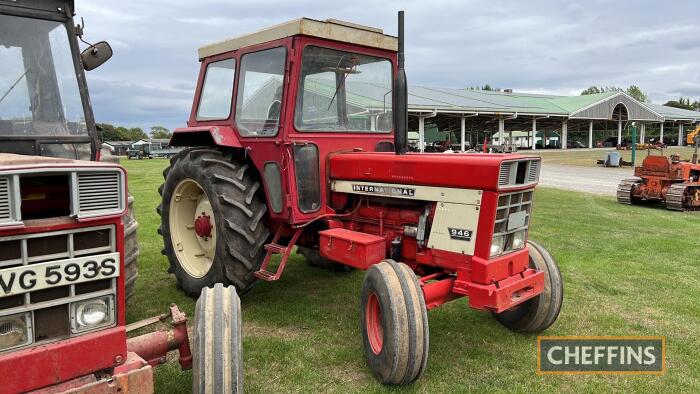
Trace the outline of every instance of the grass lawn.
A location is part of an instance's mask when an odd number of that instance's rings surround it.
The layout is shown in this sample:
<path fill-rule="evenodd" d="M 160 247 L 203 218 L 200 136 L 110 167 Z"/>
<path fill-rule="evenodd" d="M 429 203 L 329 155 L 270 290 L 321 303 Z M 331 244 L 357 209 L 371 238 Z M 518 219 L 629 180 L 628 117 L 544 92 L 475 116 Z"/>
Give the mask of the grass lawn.
<path fill-rule="evenodd" d="M 430 354 L 427 370 L 422 379 L 404 390 L 421 392 L 492 391 L 526 392 L 535 391 L 595 392 L 605 391 L 700 392 L 700 339 L 698 325 L 700 318 L 700 247 L 697 240 L 700 229 L 700 214 L 670 212 L 663 209 L 621 206 L 611 198 L 541 188 L 536 193 L 531 238 L 548 247 L 559 262 L 565 283 L 565 300 L 559 320 L 545 333 L 549 335 L 662 335 L 667 337 L 667 373 L 661 376 L 645 375 L 580 375 L 574 376 L 536 375 L 536 336 L 511 333 L 485 313 L 468 309 L 464 298 L 429 312 L 430 335 Z M 275 283 L 260 283 L 242 299 L 243 316 L 245 389 L 249 392 L 381 392 L 397 390 L 381 386 L 375 381 L 364 361 L 359 326 L 359 301 L 363 271 L 339 274 L 308 267 L 302 256 L 293 256 L 281 279 Z M 156 231 L 160 221 L 155 209 L 159 202 L 158 189 L 167 160 L 121 161 L 129 172 L 130 191 L 135 195 L 141 247 L 140 273 L 136 293 L 126 313 L 129 322 L 165 312 L 170 302 L 176 302 L 189 316 L 193 315 L 194 301 L 177 290 L 174 278 L 166 273 L 167 261 L 161 254 L 162 242 Z M 174 359 L 156 370 L 156 388 L 159 393 L 183 393 L 191 391 L 191 372 L 181 372 Z"/>
<path fill-rule="evenodd" d="M 604 157 L 607 151 L 614 151 L 616 148 L 601 148 L 599 149 L 578 149 L 556 150 L 523 150 L 519 152 L 526 155 L 534 155 L 541 156 L 545 164 L 550 163 L 550 164 L 569 165 L 593 167 L 597 166 L 596 162 Z M 679 154 L 683 160 L 691 160 L 694 148 L 690 147 L 670 147 L 663 150 L 663 155 Z M 641 165 L 641 161 L 647 154 L 647 150 L 637 151 L 637 165 Z M 625 150 L 620 152 L 624 160 L 631 161 L 631 150 Z M 662 153 L 653 149 L 651 154 L 658 155 Z"/>

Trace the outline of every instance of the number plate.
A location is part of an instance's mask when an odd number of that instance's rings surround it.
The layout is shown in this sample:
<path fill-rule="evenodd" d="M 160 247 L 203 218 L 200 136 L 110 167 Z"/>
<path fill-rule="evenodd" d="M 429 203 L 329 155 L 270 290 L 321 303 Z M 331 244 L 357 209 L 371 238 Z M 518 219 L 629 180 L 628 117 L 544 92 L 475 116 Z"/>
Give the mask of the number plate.
<path fill-rule="evenodd" d="M 111 253 L 81 257 L 28 265 L 4 270 L 0 270 L 0 298 L 29 292 L 54 287 L 120 276 L 120 257 L 119 252 Z"/>

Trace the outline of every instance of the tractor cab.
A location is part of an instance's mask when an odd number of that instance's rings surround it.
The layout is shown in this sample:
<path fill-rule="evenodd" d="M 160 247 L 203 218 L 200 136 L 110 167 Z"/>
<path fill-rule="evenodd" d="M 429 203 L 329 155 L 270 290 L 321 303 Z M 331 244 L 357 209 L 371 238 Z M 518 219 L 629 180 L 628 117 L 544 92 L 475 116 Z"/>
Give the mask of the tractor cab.
<path fill-rule="evenodd" d="M 0 153 L 12 153 L 86 160 L 95 159 L 99 143 L 90 106 L 83 67 L 94 68 L 108 59 L 112 51 L 105 42 L 90 46 L 81 56 L 75 36 L 80 33 L 81 27 L 73 25 L 72 12 L 73 2 L 57 1 L 34 2 L 23 0 L 13 1 L 0 1 L 0 105 Z"/>
<path fill-rule="evenodd" d="M 201 71 L 187 128 L 175 130 L 171 145 L 191 146 L 212 144 L 245 149 L 257 169 L 265 174 L 265 187 L 270 203 L 269 212 L 272 217 L 300 222 L 331 212 L 324 202 L 329 196 L 322 184 L 328 175 L 325 160 L 330 154 L 346 151 L 394 151 L 392 102 L 397 71 L 398 38 L 383 34 L 382 30 L 336 20 L 319 21 L 305 18 L 285 23 L 251 34 L 222 41 L 200 48 Z M 286 205 L 289 194 L 297 197 L 291 207 Z"/>

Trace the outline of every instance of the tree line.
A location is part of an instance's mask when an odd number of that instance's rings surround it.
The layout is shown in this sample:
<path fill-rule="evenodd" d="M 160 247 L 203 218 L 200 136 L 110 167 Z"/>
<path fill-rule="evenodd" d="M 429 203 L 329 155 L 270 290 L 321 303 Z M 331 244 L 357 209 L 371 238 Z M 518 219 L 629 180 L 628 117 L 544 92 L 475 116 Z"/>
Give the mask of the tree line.
<path fill-rule="evenodd" d="M 136 127 L 129 128 L 121 126 L 117 126 L 107 123 L 98 123 L 96 124 L 99 135 L 102 141 L 136 141 L 142 139 L 148 139 L 150 133 L 150 138 L 159 139 L 169 139 L 172 135 L 170 130 L 162 126 L 152 126 L 148 135 L 142 128 Z"/>

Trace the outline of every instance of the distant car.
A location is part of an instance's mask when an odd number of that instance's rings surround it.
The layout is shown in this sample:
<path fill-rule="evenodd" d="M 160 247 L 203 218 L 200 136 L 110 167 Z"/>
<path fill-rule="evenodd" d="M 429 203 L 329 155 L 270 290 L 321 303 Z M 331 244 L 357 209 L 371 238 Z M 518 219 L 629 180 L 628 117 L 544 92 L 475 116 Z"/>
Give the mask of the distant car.
<path fill-rule="evenodd" d="M 618 142 L 617 137 L 610 137 L 603 141 L 603 147 L 615 147 L 618 145 L 617 140 Z M 628 139 L 624 138 L 623 137 L 621 145 L 622 147 L 626 147 L 629 143 L 630 142 Z"/>
<path fill-rule="evenodd" d="M 588 147 L 581 142 L 576 140 L 570 140 L 572 141 L 568 141 L 567 146 L 569 149 L 584 148 Z"/>

